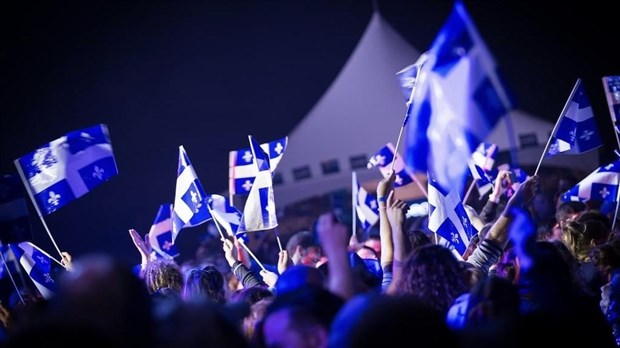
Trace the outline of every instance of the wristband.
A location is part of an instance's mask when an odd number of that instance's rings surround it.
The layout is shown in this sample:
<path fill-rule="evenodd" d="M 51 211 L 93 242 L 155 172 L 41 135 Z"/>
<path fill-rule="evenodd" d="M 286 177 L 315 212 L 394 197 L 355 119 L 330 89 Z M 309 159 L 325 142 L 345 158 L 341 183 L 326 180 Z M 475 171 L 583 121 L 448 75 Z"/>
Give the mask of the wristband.
<path fill-rule="evenodd" d="M 378 201 L 381 202 L 386 202 L 386 197 L 384 196 L 380 196 L 382 197 L 378 197 Z"/>

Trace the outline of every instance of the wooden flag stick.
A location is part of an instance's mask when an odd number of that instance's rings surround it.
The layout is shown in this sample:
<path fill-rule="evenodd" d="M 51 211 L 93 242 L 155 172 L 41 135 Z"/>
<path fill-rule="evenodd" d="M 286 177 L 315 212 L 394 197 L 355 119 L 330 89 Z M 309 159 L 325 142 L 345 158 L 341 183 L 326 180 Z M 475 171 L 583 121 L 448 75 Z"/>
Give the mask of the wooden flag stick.
<path fill-rule="evenodd" d="M 238 238 L 239 244 L 241 244 L 243 247 L 254 260 L 255 260 L 262 270 L 266 270 L 266 268 L 264 266 L 252 252 L 246 244 L 245 246 L 245 243 L 242 238 Z"/>
<path fill-rule="evenodd" d="M 282 251 L 283 251 L 282 243 L 281 242 L 278 231 L 277 227 L 275 227 L 274 230 L 276 238 L 279 248 L 280 253 Z"/>
<path fill-rule="evenodd" d="M 225 239 L 225 237 L 218 223 L 216 218 L 215 218 L 211 208 L 207 202 L 206 204 L 207 208 L 218 231 L 222 239 Z"/>

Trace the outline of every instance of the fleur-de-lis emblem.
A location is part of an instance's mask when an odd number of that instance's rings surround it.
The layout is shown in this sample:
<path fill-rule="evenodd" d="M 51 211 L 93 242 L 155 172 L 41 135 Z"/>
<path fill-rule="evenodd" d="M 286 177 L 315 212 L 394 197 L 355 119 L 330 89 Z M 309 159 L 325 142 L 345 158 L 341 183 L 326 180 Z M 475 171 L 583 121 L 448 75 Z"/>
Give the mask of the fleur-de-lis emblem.
<path fill-rule="evenodd" d="M 574 143 L 576 138 L 576 130 L 574 129 L 570 131 L 569 134 L 570 143 Z"/>
<path fill-rule="evenodd" d="M 243 160 L 247 163 L 251 162 L 252 158 L 252 155 L 250 151 L 245 151 L 244 155 L 242 156 Z"/>
<path fill-rule="evenodd" d="M 102 180 L 103 178 L 104 173 L 105 173 L 104 169 L 97 166 L 95 166 L 93 170 L 92 176 L 97 179 Z"/>
<path fill-rule="evenodd" d="M 557 154 L 559 150 L 559 146 L 557 142 L 557 141 L 553 143 L 552 143 L 549 148 L 549 154 Z"/>
<path fill-rule="evenodd" d="M 599 192 L 599 193 L 604 200 L 609 194 L 610 196 L 611 192 L 606 188 L 608 187 L 603 187 Z"/>
<path fill-rule="evenodd" d="M 48 203 L 55 206 L 58 205 L 60 200 L 61 196 L 60 194 L 56 194 L 54 191 L 50 191 L 49 194 Z"/>
<path fill-rule="evenodd" d="M 461 221 L 465 229 L 468 229 L 469 225 L 469 222 L 467 218 L 462 216 Z"/>
<path fill-rule="evenodd" d="M 242 186 L 246 191 L 250 191 L 251 188 L 253 184 L 248 180 L 246 180 Z"/>
<path fill-rule="evenodd" d="M 281 143 L 279 141 L 274 149 L 274 150 L 279 156 L 283 150 L 283 147 Z"/>
<path fill-rule="evenodd" d="M 453 244 L 459 244 L 460 242 L 460 240 L 458 234 L 454 232 L 451 232 L 451 240 Z"/>
<path fill-rule="evenodd" d="M 49 273 L 44 273 L 43 275 L 45 279 L 44 281 L 47 283 L 54 283 L 54 281 Z"/>
<path fill-rule="evenodd" d="M 190 190 L 191 199 L 194 204 L 195 210 L 194 212 L 197 213 L 202 205 L 201 201 L 200 201 L 198 193 L 193 191 L 194 190 Z"/>
<path fill-rule="evenodd" d="M 47 264 L 48 262 L 48 261 L 45 257 L 38 255 L 40 256 L 37 256 L 38 261 L 39 259 L 38 263 L 43 264 Z"/>
<path fill-rule="evenodd" d="M 581 134 L 580 139 L 587 141 L 591 139 L 590 138 L 594 133 L 593 131 L 589 130 L 585 130 L 582 132 L 582 136 Z"/>
<path fill-rule="evenodd" d="M 168 251 L 172 248 L 173 244 L 169 241 L 165 241 L 163 245 L 162 244 L 162 249 Z"/>
<path fill-rule="evenodd" d="M 375 156 L 375 160 L 377 164 L 377 165 L 382 166 L 386 165 L 385 164 L 386 156 L 384 156 L 380 154 L 379 154 Z"/>

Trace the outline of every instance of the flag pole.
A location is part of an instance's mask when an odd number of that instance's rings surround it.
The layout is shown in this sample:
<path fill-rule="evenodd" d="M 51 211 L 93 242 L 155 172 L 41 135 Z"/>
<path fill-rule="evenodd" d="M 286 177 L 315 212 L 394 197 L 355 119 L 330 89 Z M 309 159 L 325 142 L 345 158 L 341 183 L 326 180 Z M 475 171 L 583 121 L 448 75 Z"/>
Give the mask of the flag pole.
<path fill-rule="evenodd" d="M 278 228 L 276 227 L 275 226 L 274 231 L 278 245 L 280 253 L 281 251 L 282 253 L 283 249 L 280 237 L 279 238 Z"/>
<path fill-rule="evenodd" d="M 25 304 L 25 302 L 18 287 L 17 286 L 12 274 L 11 273 L 9 269 L 8 265 L 4 256 L 4 252 L 0 249 L 0 256 L 11 281 L 11 282 L 17 293 L 22 304 Z M 0 247 L 4 245 L 2 243 L 0 240 Z M 10 246 L 7 246 L 9 251 L 12 252 L 10 249 Z"/>
<path fill-rule="evenodd" d="M 356 222 L 357 216 L 356 212 L 357 202 L 357 196 L 358 192 L 357 187 L 357 179 L 356 172 L 352 170 L 352 235 L 357 237 L 356 230 Z"/>
<path fill-rule="evenodd" d="M 607 103 L 609 108 L 611 120 L 612 120 L 612 125 L 614 130 L 614 134 L 617 142 L 618 148 L 620 151 L 620 140 L 618 132 L 619 131 L 616 125 L 616 117 L 613 106 L 612 91 L 609 90 L 609 86 L 606 82 L 606 76 L 602 77 L 603 84 L 606 96 Z M 616 210 L 616 215 L 617 213 L 617 208 Z"/>
<path fill-rule="evenodd" d="M 248 253 L 255 261 L 260 267 L 262 270 L 266 270 L 266 268 L 264 266 L 252 252 L 246 244 L 245 246 L 245 243 L 242 238 L 238 238 L 239 244 L 241 244 L 243 247 Z"/>
<path fill-rule="evenodd" d="M 62 259 L 63 256 L 50 231 L 40 210 L 32 192 L 29 184 L 24 174 L 20 165 L 19 166 L 18 160 L 15 160 L 14 163 L 16 167 L 22 181 L 30 198 L 39 217 L 44 227 L 54 246 Z"/>
<path fill-rule="evenodd" d="M 534 173 L 534 176 L 538 174 L 541 164 L 546 155 L 552 140 L 556 133 L 557 128 L 559 125 L 563 115 L 564 115 L 575 93 L 581 82 L 581 79 L 579 78 L 573 88 L 570 95 L 565 104 L 560 115 L 557 120 L 555 124 L 551 134 L 548 138 L 546 145 Z"/>
<path fill-rule="evenodd" d="M 615 209 L 614 218 L 612 222 L 611 231 L 613 231 L 614 230 L 618 215 L 618 213 L 620 205 L 620 189 L 617 188 L 616 206 Z"/>
<path fill-rule="evenodd" d="M 215 216 L 212 212 L 212 210 L 208 203 L 206 205 L 210 215 L 211 215 L 213 222 L 215 225 L 222 239 L 225 239 L 225 237 L 219 225 Z"/>

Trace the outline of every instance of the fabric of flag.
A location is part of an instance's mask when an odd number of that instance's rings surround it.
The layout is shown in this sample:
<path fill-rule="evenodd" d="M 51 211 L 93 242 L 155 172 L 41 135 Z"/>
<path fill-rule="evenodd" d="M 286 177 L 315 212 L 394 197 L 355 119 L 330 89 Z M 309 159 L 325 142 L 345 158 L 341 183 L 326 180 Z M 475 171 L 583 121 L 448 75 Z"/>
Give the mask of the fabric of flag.
<path fill-rule="evenodd" d="M 602 79 L 607 102 L 609 108 L 612 121 L 615 129 L 617 133 L 620 133 L 620 128 L 618 124 L 618 120 L 620 117 L 620 76 L 604 76 Z"/>
<path fill-rule="evenodd" d="M 415 86 L 419 72 L 422 68 L 428 56 L 426 52 L 420 55 L 418 59 L 415 63 L 408 66 L 396 73 L 397 78 L 399 82 L 404 96 L 405 102 L 409 103 L 413 89 Z"/>
<path fill-rule="evenodd" d="M 486 195 L 493 187 L 493 182 L 497 174 L 497 171 L 493 169 L 495 161 L 495 157 L 498 151 L 498 146 L 495 144 L 486 143 L 482 142 L 472 154 L 471 160 L 469 163 L 469 167 L 476 185 L 480 197 Z"/>
<path fill-rule="evenodd" d="M 461 256 L 463 255 L 472 237 L 478 232 L 470 221 L 463 204 L 459 196 L 456 192 L 450 192 L 443 189 L 433 176 L 429 175 L 428 190 L 429 216 L 428 229 L 435 233 L 449 242 Z"/>
<path fill-rule="evenodd" d="M 148 234 L 150 243 L 158 258 L 163 258 L 172 259 L 180 255 L 173 241 L 173 227 L 172 218 L 173 204 L 168 203 L 160 205 L 157 214 Z"/>
<path fill-rule="evenodd" d="M 19 172 L 23 174 L 26 186 L 31 191 L 38 209 L 42 214 L 49 214 L 89 192 L 118 173 L 107 125 L 100 124 L 93 127 L 77 130 L 42 146 L 14 161 Z"/>
<path fill-rule="evenodd" d="M 355 204 L 354 207 L 357 218 L 361 225 L 362 229 L 366 231 L 376 224 L 379 219 L 379 212 L 378 203 L 375 197 L 369 193 L 362 187 L 357 179 L 357 175 L 353 171 L 353 181 L 352 179 L 353 187 L 353 196 L 355 200 Z"/>
<path fill-rule="evenodd" d="M 13 252 L 23 268 L 29 276 L 37 289 L 45 299 L 50 299 L 56 293 L 56 284 L 52 276 L 52 258 L 46 253 L 31 242 L 22 242 L 18 244 L 10 244 Z"/>
<path fill-rule="evenodd" d="M 211 219 L 212 218 L 205 203 L 206 194 L 196 174 L 184 147 L 180 145 L 179 150 L 179 156 L 175 196 L 172 217 L 173 228 L 172 229 L 172 243 L 174 244 L 180 230 L 186 227 L 191 227 L 199 225 Z"/>
<path fill-rule="evenodd" d="M 231 205 L 229 201 L 224 196 L 213 194 L 208 197 L 208 203 L 211 209 L 211 213 L 214 219 L 219 225 L 219 226 L 225 230 L 228 236 L 242 238 L 247 242 L 247 238 L 246 234 L 237 234 L 238 229 L 241 222 L 242 213 L 238 209 Z"/>
<path fill-rule="evenodd" d="M 258 172 L 254 163 L 251 148 L 246 148 L 229 152 L 229 191 L 231 195 L 240 194 L 248 194 L 254 182 L 254 179 Z M 267 153 L 270 159 L 270 172 L 274 172 L 282 158 L 287 146 L 288 137 L 284 137 L 270 142 L 261 144 L 262 150 Z"/>
<path fill-rule="evenodd" d="M 250 146 L 254 160 L 254 164 L 258 170 L 253 184 L 245 204 L 239 227 L 237 233 L 249 232 L 265 230 L 274 228 L 278 226 L 270 166 L 270 161 L 269 157 L 252 136 L 249 136 Z"/>
<path fill-rule="evenodd" d="M 602 146 L 602 141 L 596 123 L 591 105 L 583 84 L 580 79 L 578 79 L 570 96 L 565 110 L 557 122 L 554 133 L 552 134 L 550 144 L 547 153 L 547 158 L 559 154 L 578 154 L 586 152 Z"/>
<path fill-rule="evenodd" d="M 562 201 L 577 201 L 586 202 L 592 200 L 606 202 L 617 202 L 618 186 L 620 182 L 620 160 L 618 160 L 598 168 L 561 196 Z"/>
<path fill-rule="evenodd" d="M 6 175 L 0 176 L 0 242 L 5 244 L 22 242 L 32 239 L 30 219 L 26 198 L 26 192 L 23 184 L 18 175 Z"/>
<path fill-rule="evenodd" d="M 395 177 L 394 187 L 399 187 L 404 186 L 413 182 L 414 178 L 413 174 L 406 168 L 405 163 L 399 153 L 395 155 L 395 149 L 393 144 L 388 143 L 370 158 L 367 166 L 368 168 L 377 167 L 380 171 L 384 178 L 388 176 L 392 167 L 392 162 L 395 161 L 394 165 Z"/>
<path fill-rule="evenodd" d="M 503 117 L 508 115 L 514 104 L 505 84 L 500 75 L 494 60 L 461 2 L 457 0 L 451 14 L 437 36 L 428 52 L 428 58 L 416 81 L 410 117 L 405 134 L 405 162 L 412 171 L 433 172 L 441 186 L 454 192 L 462 192 L 467 177 L 468 163 L 474 150 L 489 134 Z"/>

